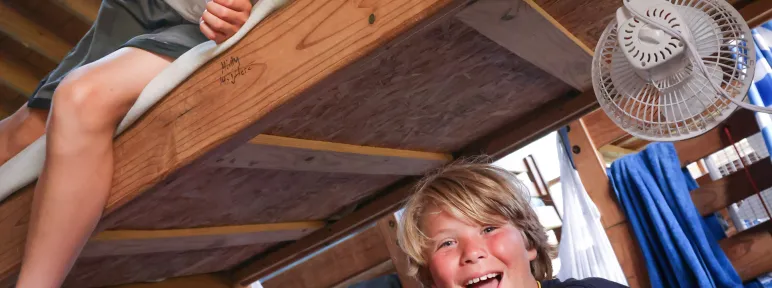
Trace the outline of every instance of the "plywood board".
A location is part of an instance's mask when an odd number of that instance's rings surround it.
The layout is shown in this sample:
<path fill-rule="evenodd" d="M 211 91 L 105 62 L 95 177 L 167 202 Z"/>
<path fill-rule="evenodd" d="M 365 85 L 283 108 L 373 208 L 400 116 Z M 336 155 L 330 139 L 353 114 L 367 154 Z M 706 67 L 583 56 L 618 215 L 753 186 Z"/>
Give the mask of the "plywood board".
<path fill-rule="evenodd" d="M 215 272 L 229 269 L 252 256 L 265 250 L 270 244 L 256 245 L 204 250 L 188 252 L 177 252 L 93 258 L 80 258 L 62 287 L 84 288 L 150 281 L 157 281 L 167 278 Z"/>
<path fill-rule="evenodd" d="M 163 189 L 147 194 L 102 221 L 103 227 L 111 229 L 162 229 L 200 227 L 262 223 L 273 223 L 312 220 L 324 220 L 343 207 L 362 199 L 397 180 L 401 176 L 365 175 L 233 168 L 199 167 L 195 172 L 169 183 Z"/>
<path fill-rule="evenodd" d="M 740 201 L 756 193 L 748 177 L 742 169 L 731 175 L 715 181 L 711 180 L 710 175 L 705 175 L 697 179 L 697 182 L 700 187 L 690 193 L 693 202 L 700 214 L 705 216 L 725 208 L 732 204 Z M 772 164 L 767 158 L 747 167 L 749 171 L 758 188 L 763 191 L 772 186 Z"/>
<path fill-rule="evenodd" d="M 456 19 L 451 19 L 432 29 L 410 38 L 389 56 L 376 59 L 347 81 L 319 92 L 317 96 L 299 104 L 297 112 L 281 120 L 268 134 L 282 136 L 360 145 L 434 152 L 454 152 L 506 123 L 511 122 L 540 106 L 567 93 L 571 87 L 502 47 Z"/>

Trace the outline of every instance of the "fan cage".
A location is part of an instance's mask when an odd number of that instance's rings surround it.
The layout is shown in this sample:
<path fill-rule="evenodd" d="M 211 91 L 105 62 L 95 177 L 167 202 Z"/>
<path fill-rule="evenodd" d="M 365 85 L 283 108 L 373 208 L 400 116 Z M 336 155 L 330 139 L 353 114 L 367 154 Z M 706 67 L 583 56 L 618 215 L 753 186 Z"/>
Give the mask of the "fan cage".
<path fill-rule="evenodd" d="M 614 78 L 623 83 L 623 88 L 611 78 L 615 61 L 626 61 L 617 40 L 618 33 L 616 20 L 611 20 L 596 47 L 592 70 L 593 83 L 599 105 L 616 124 L 634 136 L 651 141 L 677 141 L 692 138 L 703 134 L 718 125 L 733 113 L 738 107 L 727 99 L 719 96 L 702 73 L 694 66 L 693 61 L 702 61 L 714 79 L 729 96 L 741 101 L 745 99 L 754 74 L 756 54 L 750 30 L 745 22 L 736 19 L 744 19 L 733 7 L 722 0 L 665 0 L 677 6 L 686 6 L 705 13 L 714 24 L 695 27 L 707 18 L 696 13 L 688 13 L 682 16 L 690 29 L 701 58 L 695 59 L 689 55 L 690 64 L 685 69 L 662 81 L 651 83 L 645 82 L 629 68 L 625 70 L 618 67 Z M 687 8 L 675 7 L 681 11 Z M 619 89 L 628 89 L 624 93 Z M 683 81 L 691 77 L 690 81 Z"/>

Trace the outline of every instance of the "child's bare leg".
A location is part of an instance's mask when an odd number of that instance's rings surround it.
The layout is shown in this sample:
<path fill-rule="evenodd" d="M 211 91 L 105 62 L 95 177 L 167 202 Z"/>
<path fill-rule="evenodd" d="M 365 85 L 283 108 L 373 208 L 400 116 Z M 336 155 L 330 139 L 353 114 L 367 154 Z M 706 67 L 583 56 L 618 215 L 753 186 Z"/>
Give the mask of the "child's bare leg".
<path fill-rule="evenodd" d="M 48 110 L 34 109 L 30 109 L 25 105 L 20 108 L 12 115 L 0 121 L 0 165 L 6 162 L 44 134 Z"/>
<path fill-rule="evenodd" d="M 72 72 L 62 81 L 55 92 L 52 109 L 47 131 L 47 155 L 45 165 L 36 187 L 24 258 L 17 287 L 25 288 L 30 287 L 38 288 L 59 287 L 62 283 L 100 218 L 110 190 L 113 173 L 113 136 L 117 125 L 149 81 L 170 63 L 171 59 L 134 48 L 123 48 L 103 58 Z"/>

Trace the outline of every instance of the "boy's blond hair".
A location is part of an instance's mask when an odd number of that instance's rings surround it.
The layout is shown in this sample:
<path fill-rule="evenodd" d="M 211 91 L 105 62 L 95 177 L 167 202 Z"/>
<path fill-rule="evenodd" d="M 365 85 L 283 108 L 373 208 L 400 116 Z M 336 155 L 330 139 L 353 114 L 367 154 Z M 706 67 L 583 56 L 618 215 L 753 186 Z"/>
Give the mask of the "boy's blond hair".
<path fill-rule="evenodd" d="M 427 261 L 425 252 L 427 237 L 420 226 L 426 208 L 433 205 L 448 212 L 461 219 L 467 219 L 479 224 L 504 224 L 495 218 L 503 217 L 522 231 L 527 249 L 535 249 L 537 253 L 536 259 L 530 262 L 531 272 L 537 280 L 552 279 L 551 255 L 555 254 L 555 247 L 548 244 L 545 229 L 540 223 L 534 211 L 529 204 L 527 188 L 511 173 L 503 169 L 488 164 L 458 163 L 444 168 L 424 178 L 418 186 L 416 191 L 407 201 L 399 224 L 398 242 L 409 257 L 409 274 L 417 278 L 427 287 L 431 287 L 432 281 L 427 269 Z"/>

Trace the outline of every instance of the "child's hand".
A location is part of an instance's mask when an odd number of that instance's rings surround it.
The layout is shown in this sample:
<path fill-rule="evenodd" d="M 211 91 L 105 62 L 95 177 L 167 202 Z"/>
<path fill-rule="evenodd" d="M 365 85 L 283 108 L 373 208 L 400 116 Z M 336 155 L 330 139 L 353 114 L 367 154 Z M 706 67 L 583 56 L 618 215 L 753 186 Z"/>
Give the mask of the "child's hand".
<path fill-rule="evenodd" d="M 223 42 L 232 36 L 244 25 L 250 14 L 252 7 L 250 0 L 213 0 L 208 3 L 201 19 L 200 28 L 203 34 L 208 38 L 219 44 Z"/>

